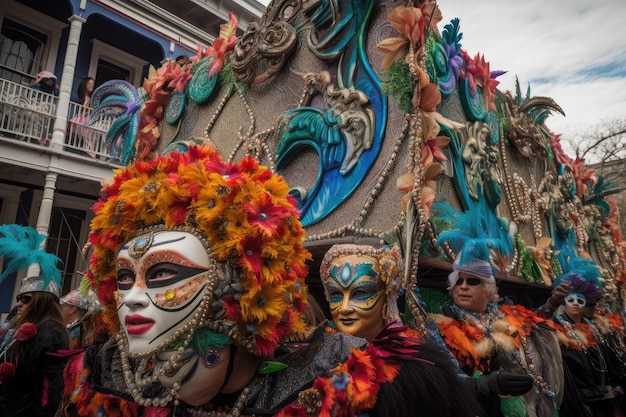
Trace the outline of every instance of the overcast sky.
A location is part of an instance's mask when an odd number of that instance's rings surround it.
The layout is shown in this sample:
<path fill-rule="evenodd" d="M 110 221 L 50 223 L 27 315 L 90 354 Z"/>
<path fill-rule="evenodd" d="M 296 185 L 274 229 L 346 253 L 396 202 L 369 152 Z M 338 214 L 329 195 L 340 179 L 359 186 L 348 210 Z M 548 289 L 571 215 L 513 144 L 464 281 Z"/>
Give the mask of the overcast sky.
<path fill-rule="evenodd" d="M 566 117 L 555 114 L 545 122 L 551 130 L 564 136 L 572 134 L 582 126 L 599 124 L 603 120 L 616 117 L 626 119 L 626 0 L 593 1 L 589 0 L 489 0 L 474 2 L 463 0 L 441 0 L 439 4 L 444 18 L 440 25 L 440 29 L 454 17 L 458 17 L 463 35 L 462 46 L 472 56 L 478 52 L 483 53 L 491 68 L 510 71 L 499 78 L 501 91 L 514 90 L 516 74 L 524 92 L 530 82 L 531 95 L 551 97 L 564 109 Z"/>
<path fill-rule="evenodd" d="M 472 56 L 480 52 L 491 65 L 492 70 L 507 70 L 507 74 L 499 77 L 499 90 L 514 90 L 517 75 L 524 93 L 529 83 L 532 96 L 547 96 L 553 98 L 565 111 L 566 117 L 555 114 L 547 120 L 548 127 L 556 133 L 561 133 L 564 137 L 573 134 L 582 127 L 598 124 L 604 120 L 617 117 L 626 119 L 626 0 L 481 0 L 472 2 L 468 0 L 440 0 L 439 4 L 444 18 L 439 27 L 440 31 L 452 19 L 458 16 L 463 37 L 461 41 L 462 47 Z M 265 4 L 270 1 L 260 0 Z"/>

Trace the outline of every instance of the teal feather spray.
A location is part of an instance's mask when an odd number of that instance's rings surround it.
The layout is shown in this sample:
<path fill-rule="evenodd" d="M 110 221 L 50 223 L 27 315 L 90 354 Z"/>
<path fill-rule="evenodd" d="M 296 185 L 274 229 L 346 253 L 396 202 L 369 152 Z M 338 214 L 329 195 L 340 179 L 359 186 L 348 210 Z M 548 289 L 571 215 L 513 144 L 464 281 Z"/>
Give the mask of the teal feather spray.
<path fill-rule="evenodd" d="M 0 276 L 0 283 L 10 274 L 26 268 L 33 264 L 38 264 L 40 267 L 40 275 L 44 277 L 44 286 L 47 286 L 52 279 L 57 282 L 59 288 L 61 288 L 61 273 L 56 264 L 61 261 L 58 257 L 40 248 L 41 243 L 45 240 L 46 236 L 37 232 L 34 228 L 15 224 L 0 225 L 0 256 L 4 256 L 5 260 L 5 270 Z"/>

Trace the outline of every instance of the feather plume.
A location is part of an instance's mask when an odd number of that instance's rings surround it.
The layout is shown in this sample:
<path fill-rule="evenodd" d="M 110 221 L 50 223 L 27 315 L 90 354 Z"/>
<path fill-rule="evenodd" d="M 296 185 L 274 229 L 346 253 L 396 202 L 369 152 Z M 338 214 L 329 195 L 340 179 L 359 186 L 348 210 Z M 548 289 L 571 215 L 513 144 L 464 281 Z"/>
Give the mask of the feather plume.
<path fill-rule="evenodd" d="M 113 115 L 117 117 L 107 132 L 106 139 L 107 149 L 110 149 L 110 158 L 119 159 L 123 164 L 127 164 L 135 155 L 135 141 L 139 128 L 140 111 L 143 104 L 143 99 L 134 86 L 123 80 L 110 80 L 99 87 L 93 92 L 91 102 L 95 110 L 86 124 L 94 124 L 101 116 Z"/>
<path fill-rule="evenodd" d="M 462 253 L 458 263 L 462 265 L 472 258 L 491 262 L 493 250 L 495 257 L 503 259 L 512 252 L 512 239 L 500 222 L 489 222 L 484 210 L 479 205 L 475 205 L 464 213 L 444 203 L 437 203 L 436 208 L 440 214 L 442 220 L 448 220 L 453 226 L 452 230 L 441 232 L 436 244 L 440 245 L 444 242 L 448 242 L 454 250 Z"/>
<path fill-rule="evenodd" d="M 40 274 L 45 278 L 44 287 L 52 280 L 56 281 L 60 289 L 61 279 L 61 273 L 57 266 L 57 262 L 62 262 L 59 258 L 52 254 L 40 248 L 41 243 L 45 240 L 46 236 L 37 232 L 34 228 L 15 224 L 0 225 L 0 256 L 4 256 L 5 260 L 5 270 L 0 276 L 0 283 L 10 274 L 26 268 L 33 264 L 39 264 L 40 268 Z"/>

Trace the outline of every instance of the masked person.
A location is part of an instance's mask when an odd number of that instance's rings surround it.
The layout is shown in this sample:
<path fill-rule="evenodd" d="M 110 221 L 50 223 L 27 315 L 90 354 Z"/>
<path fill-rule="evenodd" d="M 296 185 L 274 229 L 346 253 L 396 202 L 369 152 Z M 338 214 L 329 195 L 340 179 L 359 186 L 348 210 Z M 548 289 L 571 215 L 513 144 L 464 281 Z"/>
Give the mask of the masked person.
<path fill-rule="evenodd" d="M 371 343 L 377 343 L 380 333 L 389 328 L 397 328 L 401 337 L 419 346 L 419 352 L 415 352 L 414 360 L 404 362 L 399 375 L 393 383 L 388 385 L 389 390 L 410 386 L 415 388 L 410 400 L 396 396 L 397 402 L 406 404 L 408 410 L 417 410 L 424 415 L 478 415 L 480 409 L 472 392 L 472 387 L 468 385 L 460 378 L 446 352 L 436 345 L 419 342 L 420 336 L 415 330 L 402 324 L 398 308 L 397 299 L 404 289 L 403 274 L 404 270 L 399 248 L 395 245 L 376 247 L 369 245 L 339 244 L 333 246 L 326 252 L 320 267 L 320 275 L 333 320 L 333 328 L 340 332 L 364 338 Z M 447 402 L 445 407 L 439 405 L 437 399 L 446 397 L 460 401 L 463 405 L 459 408 L 452 402 Z M 397 414 L 390 413 L 389 415 L 410 415 L 411 411 L 402 410 Z M 427 396 L 421 387 L 428 383 L 430 392 Z"/>
<path fill-rule="evenodd" d="M 570 289 L 552 319 L 557 323 L 566 379 L 566 390 L 561 415 L 567 417 L 571 416 L 582 417 L 623 415 L 616 397 L 623 394 L 622 388 L 617 386 L 624 377 L 618 373 L 618 367 L 612 361 L 618 358 L 611 355 L 610 347 L 607 342 L 609 328 L 603 330 L 593 318 L 584 316 L 590 305 L 595 305 L 601 298 L 599 281 L 590 276 L 587 278 L 573 270 L 558 277 L 555 281 L 555 285 L 563 285 Z"/>
<path fill-rule="evenodd" d="M 342 244 L 332 246 L 325 255 L 320 266 L 320 274 L 326 297 L 336 329 L 342 332 L 370 340 L 389 322 L 400 319 L 397 303 L 398 293 L 402 287 L 402 264 L 398 248 L 385 246 L 377 248 L 367 245 Z"/>
<path fill-rule="evenodd" d="M 104 344 L 95 344 L 83 353 L 83 366 L 67 379 L 72 386 L 71 408 L 79 416 L 116 415 L 123 409 L 124 415 L 225 416 L 256 415 L 358 415 L 397 403 L 387 391 L 403 367 L 403 358 L 412 362 L 419 347 L 398 337 L 398 332 L 390 328 L 378 344 L 366 345 L 364 339 L 321 331 L 314 332 L 307 346 L 283 357 L 273 357 L 280 342 L 305 326 L 302 313 L 306 306 L 307 291 L 304 282 L 308 252 L 303 248 L 304 233 L 285 181 L 248 157 L 236 163 L 224 163 L 213 148 L 191 146 L 187 152 L 168 154 L 153 161 L 138 163 L 118 171 L 95 206 L 90 241 L 93 249 L 87 278 L 100 296 L 103 320 L 115 336 Z"/>

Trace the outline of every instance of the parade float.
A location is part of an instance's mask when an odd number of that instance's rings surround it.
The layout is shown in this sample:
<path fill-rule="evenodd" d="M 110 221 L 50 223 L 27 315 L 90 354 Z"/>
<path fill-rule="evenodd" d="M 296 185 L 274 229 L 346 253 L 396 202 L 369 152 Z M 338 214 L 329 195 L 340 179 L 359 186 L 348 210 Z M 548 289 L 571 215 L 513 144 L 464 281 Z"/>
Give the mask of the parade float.
<path fill-rule="evenodd" d="M 481 224 L 491 237 L 508 242 L 506 256 L 494 257 L 501 294 L 533 308 L 544 301 L 556 276 L 572 270 L 584 270 L 601 279 L 608 305 L 620 304 L 619 289 L 626 276 L 626 248 L 620 232 L 617 206 L 607 197 L 617 189 L 576 158 L 564 154 L 558 133 L 550 130 L 546 122 L 552 112 L 564 113 L 551 98 L 533 96 L 529 87 L 501 86 L 482 51 L 466 51 L 462 45 L 463 19 L 449 18 L 436 2 L 380 2 L 361 0 L 287 0 L 271 2 L 263 18 L 237 37 L 237 21 L 232 15 L 212 45 L 203 46 L 182 66 L 172 60 L 152 71 L 140 89 L 115 80 L 98 87 L 91 100 L 96 109 L 91 120 L 112 112 L 118 116 L 107 136 L 111 156 L 127 162 L 151 159 L 168 152 L 185 150 L 190 143 L 212 143 L 227 160 L 236 161 L 248 155 L 286 178 L 307 233 L 306 245 L 313 256 L 307 281 L 313 293 L 321 296 L 317 267 L 325 251 L 334 243 L 400 243 L 405 255 L 408 289 L 420 288 L 427 309 L 436 303 L 456 254 L 449 245 L 436 245 L 439 234 L 451 228 L 449 215 L 442 215 L 442 204 L 464 212 L 479 211 Z"/>

